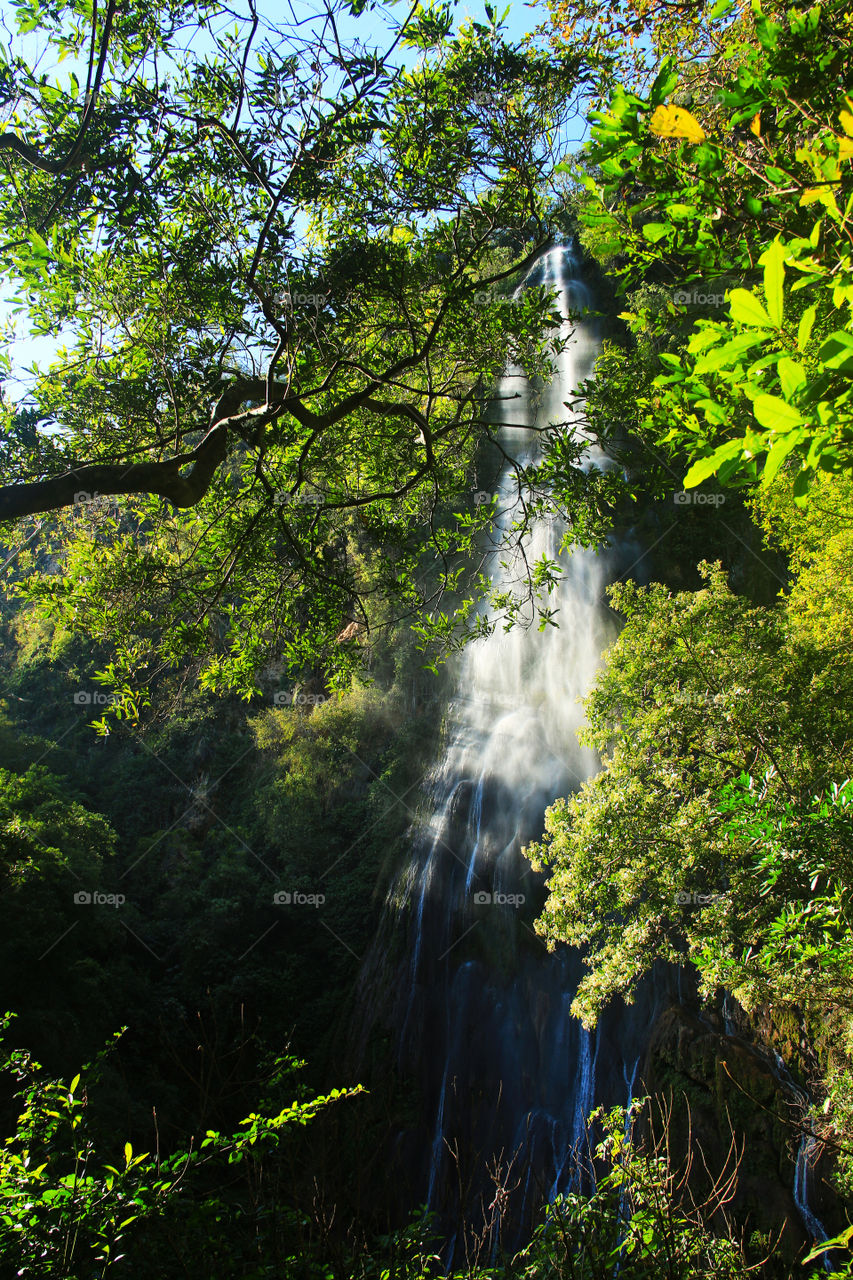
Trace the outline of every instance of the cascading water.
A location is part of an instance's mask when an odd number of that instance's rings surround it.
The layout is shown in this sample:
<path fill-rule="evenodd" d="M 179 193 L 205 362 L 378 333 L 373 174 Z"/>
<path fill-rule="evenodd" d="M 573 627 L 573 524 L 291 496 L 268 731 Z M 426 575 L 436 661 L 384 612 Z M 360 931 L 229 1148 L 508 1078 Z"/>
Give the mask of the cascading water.
<path fill-rule="evenodd" d="M 809 1203 L 809 1173 L 815 1161 L 819 1145 L 811 1124 L 807 1122 L 801 1138 L 796 1159 L 793 1197 L 802 1221 L 814 1242 L 823 1243 L 829 1239 L 828 1233 Z M 773 1055 L 775 1075 L 797 1101 L 804 1117 L 809 1113 L 809 1097 L 794 1081 L 784 1061 L 775 1050 Z M 832 1270 L 831 1254 L 823 1254 L 822 1264 L 827 1271 Z"/>
<path fill-rule="evenodd" d="M 614 558 L 585 551 L 560 556 L 561 524 L 541 519 L 525 537 L 526 562 L 559 557 L 565 575 L 548 604 L 557 608 L 558 628 L 499 630 L 466 648 L 455 670 L 455 690 L 446 715 L 446 750 L 426 786 L 421 827 L 413 832 L 412 857 L 389 894 L 386 924 L 362 973 L 362 1028 L 379 1018 L 397 1030 L 398 1066 L 420 1091 L 425 1122 L 399 1136 L 397 1155 L 402 1179 L 409 1173 L 408 1204 L 428 1202 L 457 1233 L 463 1230 L 477 1201 L 492 1244 L 524 1234 L 541 1202 L 591 1177 L 585 1119 L 594 1104 L 624 1102 L 624 1082 L 633 1079 L 666 984 L 644 984 L 633 1006 L 610 1009 L 592 1036 L 569 1013 L 581 972 L 580 956 L 566 949 L 550 955 L 531 928 L 545 893 L 520 851 L 541 833 L 546 805 L 575 789 L 598 765 L 593 752 L 579 745 L 576 734 L 584 715 L 579 701 L 590 688 L 603 650 L 614 634 L 603 592 L 616 573 Z M 592 370 L 598 340 L 590 323 L 569 321 L 590 301 L 572 252 L 554 247 L 534 268 L 527 282 L 557 289 L 569 342 L 557 358 L 552 383 L 534 391 L 520 372 L 510 368 L 499 389 L 501 446 L 523 466 L 536 458 L 539 428 L 567 421 L 566 400 Z M 496 543 L 517 517 L 516 472 L 507 465 L 496 483 Z M 490 570 L 496 587 L 509 588 L 520 562 L 495 553 Z M 398 938 L 405 930 L 409 943 L 401 954 Z"/>
<path fill-rule="evenodd" d="M 361 970 L 350 1054 L 359 1073 L 375 1032 L 385 1061 L 389 1041 L 409 1105 L 409 1121 L 398 1130 L 386 1166 L 401 1217 L 426 1202 L 446 1228 L 448 1262 L 473 1240 L 481 1261 L 525 1239 L 542 1204 L 570 1188 L 593 1189 L 586 1119 L 596 1104 L 629 1106 L 643 1086 L 642 1066 L 656 1019 L 665 1006 L 683 1004 L 681 968 L 660 968 L 639 986 L 631 1007 L 613 1001 L 591 1035 L 569 1012 L 582 973 L 581 955 L 564 948 L 548 954 L 531 927 L 545 899 L 544 886 L 521 855 L 524 844 L 540 837 L 547 805 L 572 791 L 598 766 L 595 755 L 577 744 L 581 699 L 590 687 L 613 629 L 603 590 L 617 575 L 619 553 L 558 553 L 563 527 L 542 519 L 528 532 L 522 549 L 527 561 L 559 558 L 565 575 L 548 603 L 557 610 L 558 628 L 500 630 L 466 648 L 454 669 L 455 687 L 444 720 L 444 752 L 429 776 L 411 834 L 410 855 L 391 888 L 378 935 Z M 594 329 L 581 320 L 572 332 L 568 316 L 589 301 L 572 252 L 556 248 L 539 260 L 528 281 L 558 289 L 568 339 L 549 386 L 533 390 L 518 370 L 509 370 L 499 390 L 502 449 L 523 466 L 536 458 L 538 429 L 567 421 L 566 399 L 591 372 L 597 345 Z M 795 1205 L 812 1237 L 827 1238 L 808 1201 L 808 1168 L 815 1143 L 806 1134 L 799 1149 L 794 1188 Z M 507 464 L 496 482 L 495 542 L 497 546 L 519 513 L 515 471 Z M 495 551 L 489 572 L 497 589 L 510 589 L 519 561 Z M 723 1008 L 726 1037 L 736 1032 L 730 1000 Z M 623 563 L 633 560 L 637 549 L 626 543 Z M 589 465 L 607 465 L 590 450 Z M 627 1223 L 626 1201 L 618 1211 Z"/>

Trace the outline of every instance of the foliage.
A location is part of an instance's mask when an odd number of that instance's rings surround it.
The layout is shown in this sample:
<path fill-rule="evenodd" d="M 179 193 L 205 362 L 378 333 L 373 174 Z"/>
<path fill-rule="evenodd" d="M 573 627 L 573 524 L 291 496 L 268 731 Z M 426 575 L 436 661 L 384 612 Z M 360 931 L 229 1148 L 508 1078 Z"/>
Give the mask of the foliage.
<path fill-rule="evenodd" d="M 606 8 L 586 0 L 549 0 L 551 39 L 583 50 L 596 70 L 594 102 L 601 104 L 619 83 L 641 93 L 653 78 L 656 66 L 667 56 L 676 56 L 690 81 L 701 78 L 705 63 L 714 54 L 731 47 L 733 26 L 738 31 L 748 6 L 741 0 L 679 0 L 664 4 L 657 0 L 628 0 Z"/>
<path fill-rule="evenodd" d="M 779 913 L 762 932 L 754 928 L 750 945 L 742 956 L 720 955 L 717 947 L 708 944 L 698 963 L 709 985 L 714 982 L 731 990 L 745 1003 L 750 989 L 749 972 L 758 968 L 773 997 L 791 1003 L 832 1003 L 853 1013 L 849 994 L 853 977 L 847 885 L 853 874 L 849 853 L 851 846 L 850 782 L 831 785 L 826 795 L 816 796 L 802 809 L 784 797 L 772 798 L 772 771 L 760 786 L 745 774 L 722 790 L 719 806 L 725 821 L 725 837 L 734 843 L 745 843 L 754 858 L 752 871 L 758 896 L 769 901 Z"/>
<path fill-rule="evenodd" d="M 209 1130 L 200 1143 L 161 1161 L 159 1154 L 136 1153 L 127 1141 L 119 1164 L 108 1164 L 90 1134 L 87 1122 L 88 1091 L 99 1071 L 86 1068 L 69 1083 L 47 1077 L 27 1052 L 8 1054 L 3 1066 L 24 1085 L 18 1095 L 24 1103 L 15 1131 L 0 1152 L 0 1247 L 4 1258 L 20 1276 L 65 1276 L 80 1280 L 118 1273 L 138 1273 L 143 1258 L 158 1258 L 157 1221 L 170 1213 L 170 1199 L 200 1200 L 201 1222 L 193 1222 L 191 1212 L 186 1215 L 187 1224 L 198 1230 L 207 1218 L 212 1226 L 226 1209 L 228 1192 L 211 1192 L 200 1179 L 200 1173 L 210 1177 L 209 1165 L 251 1164 L 256 1178 L 264 1160 L 273 1160 L 288 1127 L 307 1125 L 322 1109 L 337 1101 L 358 1095 L 360 1089 L 338 1090 L 306 1102 L 293 1102 L 275 1116 L 249 1115 L 231 1136 Z M 193 1243 L 192 1231 L 177 1251 L 190 1259 Z M 238 1263 L 240 1243 L 232 1240 L 231 1263 Z"/>
<path fill-rule="evenodd" d="M 850 467 L 851 288 L 849 220 L 853 206 L 853 117 L 848 97 L 851 18 L 845 3 L 831 3 L 769 19 L 756 6 L 751 31 L 736 28 L 706 71 L 707 93 L 698 95 L 694 112 L 679 104 L 679 73 L 672 59 L 664 61 L 646 98 L 618 89 L 604 112 L 594 113 L 593 136 L 579 176 L 595 200 L 580 206 L 582 218 L 594 229 L 599 250 L 623 255 L 623 275 L 631 288 L 651 269 L 674 286 L 675 303 L 688 299 L 692 288 L 728 295 L 729 318 L 695 317 L 681 351 L 660 354 L 663 369 L 642 402 L 647 412 L 644 426 L 664 444 L 675 441 L 693 462 L 684 480 L 688 488 L 715 474 L 723 484 L 769 482 L 787 459 L 798 464 L 796 497 L 803 500 L 817 471 Z M 639 317 L 628 311 L 625 318 L 635 326 Z"/>
<path fill-rule="evenodd" d="M 22 53 L 3 58 L 0 87 L 13 115 L 0 139 L 2 263 L 33 333 L 61 333 L 65 345 L 18 405 L 4 397 L 1 514 L 19 519 L 2 554 L 28 607 L 5 621 L 11 716 L 0 726 L 5 962 L 26 1027 L 60 1060 L 127 1020 L 122 1046 L 93 1073 L 66 1087 L 18 1049 L 6 1064 L 23 1080 L 24 1110 L 0 1157 L 0 1244 L 20 1275 L 223 1274 L 432 1279 L 446 1268 L 429 1214 L 367 1246 L 382 1217 L 362 1171 L 394 1123 L 380 1098 L 365 1129 L 323 1129 L 332 1102 L 358 1092 L 294 1087 L 292 1048 L 310 1048 L 322 1080 L 340 1058 L 341 1022 L 430 743 L 413 637 L 432 652 L 516 621 L 553 586 L 558 567 L 544 560 L 512 592 L 490 597 L 481 548 L 494 511 L 474 501 L 475 475 L 499 428 L 491 388 L 509 358 L 537 378 L 561 349 L 551 293 L 517 287 L 538 249 L 576 217 L 630 292 L 585 393 L 584 436 L 551 423 L 538 465 L 516 468 L 522 507 L 501 551 L 511 553 L 539 513 L 558 506 L 572 542 L 594 545 L 642 506 L 651 524 L 680 483 L 739 485 L 792 568 L 785 596 L 757 605 L 708 563 L 698 591 L 619 585 L 610 597 L 626 624 L 588 701 L 587 743 L 602 752 L 602 772 L 548 812 L 545 837 L 527 852 L 550 877 L 541 935 L 585 948 L 588 968 L 573 1008 L 589 1024 L 659 959 L 696 966 L 705 996 L 724 986 L 749 1010 L 797 1006 L 822 1054 L 814 1132 L 834 1149 L 836 1183 L 851 1188 L 853 1102 L 850 915 L 851 637 L 850 319 L 853 120 L 850 13 L 841 0 L 790 11 L 635 0 L 618 10 L 559 0 L 553 49 L 507 43 L 494 10 L 454 31 L 449 8 L 420 5 L 400 23 L 355 0 L 288 25 L 219 5 L 17 6 Z M 470 1276 L 743 1276 L 748 1263 L 720 1199 L 697 1206 L 691 1184 L 616 1111 L 604 1117 L 593 1188 L 558 1199 L 528 1245 Z M 552 161 L 582 85 L 602 104 L 566 210 Z M 93 662 L 111 705 L 95 747 L 72 693 Z M 122 910 L 92 907 L 93 941 L 77 929 L 76 883 L 123 895 Z M 156 1098 L 157 1153 L 133 1154 L 148 1125 Z M 365 667 L 397 686 L 389 695 L 352 680 Z M 40 71 L 32 41 L 45 41 L 58 65 Z M 610 457 L 590 467 L 589 439 Z"/>
<path fill-rule="evenodd" d="M 849 799 L 851 760 L 847 577 L 851 542 L 847 510 L 850 476 L 821 475 L 806 509 L 797 505 L 791 478 L 778 476 L 755 503 L 756 514 L 790 558 L 793 575 L 789 589 L 774 604 L 756 606 L 732 591 L 720 569 L 704 566 L 705 586 L 700 591 L 672 593 L 660 585 L 616 587 L 611 596 L 627 620 L 586 703 L 589 725 L 584 738 L 603 753 L 602 768 L 577 794 L 552 806 L 546 817 L 546 836 L 528 852 L 549 875 L 549 897 L 537 928 L 552 945 L 559 940 L 585 947 L 588 967 L 573 1008 L 589 1025 L 615 994 L 630 999 L 637 980 L 658 959 L 695 966 L 703 996 L 728 991 L 751 1015 L 775 1019 L 792 1010 L 812 1037 L 811 1090 L 818 1099 L 809 1122 L 832 1155 L 834 1181 L 849 1193 L 853 1007 L 850 932 L 851 837 Z"/>
<path fill-rule="evenodd" d="M 581 1280 L 603 1280 L 615 1273 L 630 1280 L 665 1276 L 680 1280 L 699 1280 L 703 1277 L 743 1277 L 750 1273 L 743 1249 L 731 1231 L 715 1237 L 705 1223 L 716 1212 L 724 1223 L 726 1199 L 736 1178 L 736 1170 L 721 1178 L 713 1207 L 692 1203 L 683 1173 L 674 1168 L 665 1143 L 640 1141 L 634 1130 L 649 1099 L 637 1099 L 629 1107 L 597 1112 L 590 1119 L 601 1123 L 605 1135 L 595 1150 L 597 1174 L 590 1194 L 572 1192 L 556 1198 L 530 1244 L 517 1259 L 518 1274 L 530 1280 L 560 1276 Z"/>
<path fill-rule="evenodd" d="M 803 894 L 815 872 L 809 860 L 793 861 L 783 887 L 767 892 L 748 843 L 721 811 L 720 798 L 745 769 L 755 776 L 769 770 L 768 793 L 795 804 L 805 802 L 824 776 L 849 776 L 850 689 L 841 664 L 834 665 L 832 687 L 811 688 L 809 674 L 824 658 L 789 638 L 780 609 L 753 606 L 730 591 L 721 572 L 706 566 L 706 586 L 700 592 L 672 594 L 660 586 L 612 588 L 612 603 L 626 615 L 626 623 L 586 704 L 589 724 L 583 739 L 605 753 L 602 772 L 584 784 L 579 793 L 548 810 L 545 840 L 529 850 L 535 864 L 549 868 L 550 895 L 538 928 L 552 943 L 559 938 L 588 948 L 590 971 L 579 988 L 574 1007 L 588 1022 L 614 993 L 628 994 L 655 958 L 698 964 L 706 988 L 713 990 L 722 978 L 709 956 L 739 957 L 776 919 L 793 887 Z M 751 1005 L 774 989 L 754 958 L 739 969 L 738 998 Z M 797 994 L 807 1000 L 809 983 L 794 973 Z"/>
<path fill-rule="evenodd" d="M 19 10 L 25 52 L 9 71 L 12 120 L 3 138 L 2 263 L 33 334 L 61 333 L 65 344 L 23 404 L 3 403 L 4 468 L 0 512 L 5 519 L 65 511 L 22 528 L 14 553 L 28 593 L 46 612 L 114 650 L 99 676 L 115 697 L 106 714 L 138 721 L 156 673 L 192 663 L 201 687 L 252 696 L 261 668 L 275 658 L 296 678 L 313 667 L 339 688 L 362 662 L 377 599 L 425 619 L 455 587 L 489 513 L 473 502 L 471 477 L 477 448 L 493 432 L 488 413 L 492 385 L 510 356 L 532 374 L 549 368 L 558 322 L 548 290 L 511 291 L 555 228 L 551 174 L 580 68 L 578 57 L 508 44 L 495 18 L 452 31 L 446 10 L 417 8 L 402 24 L 336 4 L 307 20 L 272 25 L 251 6 L 240 18 L 218 5 L 172 9 L 140 1 L 118 16 L 115 4 L 91 15 L 90 41 L 99 73 L 86 92 L 59 67 L 40 75 L 26 55 L 38 34 L 61 51 L 83 52 L 83 12 Z M 341 43 L 344 20 L 371 42 Z M 412 66 L 393 55 L 401 42 L 419 50 Z"/>

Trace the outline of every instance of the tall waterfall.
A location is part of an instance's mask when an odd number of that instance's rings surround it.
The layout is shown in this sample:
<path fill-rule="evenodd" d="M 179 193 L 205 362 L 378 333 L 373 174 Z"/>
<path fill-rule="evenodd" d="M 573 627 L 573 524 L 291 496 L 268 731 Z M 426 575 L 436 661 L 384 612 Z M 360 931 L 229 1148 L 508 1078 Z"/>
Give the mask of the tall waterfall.
<path fill-rule="evenodd" d="M 586 1117 L 593 1105 L 625 1103 L 625 1081 L 633 1082 L 659 997 L 645 983 L 634 1005 L 613 1007 L 591 1035 L 569 1013 L 582 968 L 579 956 L 566 948 L 550 955 L 531 927 L 546 894 L 521 853 L 524 843 L 541 836 L 544 810 L 554 799 L 572 792 L 596 767 L 595 755 L 576 741 L 583 714 L 580 700 L 593 682 L 602 651 L 614 634 L 604 589 L 616 572 L 615 558 L 585 550 L 559 555 L 563 526 L 543 519 L 530 530 L 523 547 L 529 564 L 545 554 L 560 561 L 565 575 L 547 605 L 556 609 L 557 627 L 499 630 L 465 649 L 455 669 L 455 689 L 445 720 L 445 749 L 427 782 L 408 861 L 389 895 L 384 927 L 362 973 L 362 1026 L 382 1020 L 396 1039 L 398 1068 L 420 1093 L 421 1118 L 398 1136 L 394 1170 L 403 1203 L 428 1203 L 454 1231 L 476 1221 L 490 1248 L 520 1238 L 541 1202 L 593 1176 L 587 1156 Z M 558 289 L 567 346 L 558 357 L 551 385 L 533 389 L 517 369 L 509 369 L 499 390 L 502 447 L 522 464 L 537 456 L 537 428 L 566 421 L 571 393 L 591 372 L 598 344 L 591 322 L 573 319 L 589 300 L 572 252 L 556 247 L 538 261 L 527 282 Z M 508 465 L 496 482 L 496 543 L 518 513 L 515 473 Z M 500 588 L 514 579 L 519 564 L 496 551 L 491 564 L 492 581 Z"/>

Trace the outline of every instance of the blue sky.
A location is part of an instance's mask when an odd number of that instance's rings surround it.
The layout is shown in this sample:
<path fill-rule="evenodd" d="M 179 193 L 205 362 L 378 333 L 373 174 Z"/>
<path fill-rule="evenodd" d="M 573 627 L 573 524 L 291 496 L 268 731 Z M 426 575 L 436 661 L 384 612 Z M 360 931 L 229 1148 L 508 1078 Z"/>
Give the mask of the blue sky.
<path fill-rule="evenodd" d="M 10 283 L 4 282 L 0 291 L 0 325 L 13 327 L 15 337 L 10 349 L 15 374 L 7 383 L 8 391 L 16 398 L 22 394 L 30 380 L 24 372 L 34 362 L 46 366 L 62 343 L 62 336 L 33 337 L 29 334 L 26 315 L 13 316 L 10 298 L 13 291 Z M 388 44 L 386 21 L 400 22 L 409 8 L 403 0 L 398 0 L 390 6 L 382 6 L 358 19 L 348 18 L 339 24 L 341 41 L 347 43 L 356 37 L 368 45 L 373 41 L 380 46 Z M 510 7 L 503 26 L 509 40 L 519 40 L 545 20 L 547 11 L 543 3 L 530 4 L 517 0 Z M 483 4 L 467 1 L 455 7 L 454 18 L 457 26 L 467 18 L 486 22 Z M 54 69 L 57 83 L 65 83 L 72 70 L 85 85 L 86 68 L 69 59 Z M 259 11 L 273 21 L 281 19 L 281 0 L 260 0 Z M 322 13 L 322 6 L 310 0 L 297 0 L 293 7 L 300 14 Z M 11 43 L 12 52 L 26 52 L 31 58 L 33 36 L 14 38 Z M 15 23 L 8 3 L 0 3 L 0 15 L 4 16 L 7 29 L 14 30 Z M 402 63 L 414 62 L 419 55 L 416 50 L 398 49 L 397 53 Z M 52 70 L 50 59 L 45 59 L 39 69 L 44 72 Z M 508 6 L 495 4 L 499 13 Z"/>

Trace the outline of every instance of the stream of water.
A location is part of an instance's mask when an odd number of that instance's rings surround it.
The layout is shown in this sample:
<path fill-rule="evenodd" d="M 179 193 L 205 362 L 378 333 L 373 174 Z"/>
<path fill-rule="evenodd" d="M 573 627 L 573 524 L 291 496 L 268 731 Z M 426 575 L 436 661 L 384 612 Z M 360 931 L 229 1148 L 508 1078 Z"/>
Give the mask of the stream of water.
<path fill-rule="evenodd" d="M 527 561 L 559 557 L 565 576 L 546 604 L 557 609 L 558 627 L 500 629 L 465 648 L 455 668 L 455 690 L 445 716 L 445 748 L 425 786 L 421 822 L 412 833 L 411 857 L 389 894 L 387 929 L 364 973 L 363 991 L 394 991 L 387 1019 L 396 1028 L 398 1069 L 420 1088 L 424 1120 L 400 1139 L 399 1163 L 411 1171 L 410 1203 L 427 1203 L 447 1222 L 477 1199 L 493 1240 L 523 1235 L 539 1205 L 572 1185 L 585 1186 L 592 1178 L 585 1119 L 597 1102 L 623 1103 L 664 991 L 645 983 L 634 1005 L 609 1011 L 591 1035 L 569 1012 L 581 974 L 580 957 L 566 949 L 550 955 L 531 927 L 544 901 L 544 886 L 522 855 L 523 845 L 541 836 L 545 807 L 576 789 L 597 767 L 596 756 L 576 740 L 584 716 L 580 701 L 592 685 L 602 652 L 616 632 L 604 593 L 620 555 L 559 551 L 564 528 L 559 519 L 536 521 L 522 544 Z M 541 427 L 567 421 L 570 395 L 590 374 L 599 344 L 593 323 L 576 318 L 590 300 L 572 251 L 556 247 L 538 261 L 526 283 L 557 289 L 567 342 L 549 386 L 533 388 L 519 371 L 510 367 L 498 390 L 501 446 L 522 465 L 536 458 Z M 495 538 L 499 541 L 519 512 L 515 471 L 507 465 L 496 480 Z M 496 552 L 491 558 L 491 578 L 500 589 L 517 580 L 520 557 Z M 587 465 L 608 465 L 603 456 L 590 449 Z"/>
<path fill-rule="evenodd" d="M 445 716 L 445 748 L 425 784 L 420 820 L 412 830 L 410 857 L 390 891 L 383 930 L 362 973 L 359 1022 L 366 1029 L 379 1019 L 394 1030 L 397 1070 L 415 1086 L 420 1116 L 396 1141 L 400 1205 L 428 1204 L 455 1241 L 474 1226 L 489 1251 L 524 1240 L 542 1203 L 568 1189 L 592 1187 L 587 1116 L 595 1105 L 627 1105 L 642 1089 L 640 1067 L 656 1017 L 665 1005 L 680 998 L 680 972 L 643 981 L 631 1006 L 614 1001 L 591 1035 L 569 1012 L 581 974 L 581 957 L 565 948 L 548 953 L 531 926 L 544 901 L 544 887 L 520 852 L 525 844 L 541 837 L 544 811 L 555 799 L 573 792 L 598 766 L 594 753 L 578 744 L 582 705 L 615 626 L 606 604 L 605 588 L 637 555 L 630 545 L 607 554 L 559 551 L 564 528 L 558 519 L 535 522 L 522 547 L 529 564 L 544 555 L 560 559 L 565 575 L 548 604 L 558 609 L 556 627 L 498 630 L 465 648 L 455 668 L 455 690 Z M 527 282 L 557 289 L 567 341 L 549 386 L 532 388 L 518 370 L 510 368 L 499 389 L 502 448 L 523 465 L 537 457 L 538 428 L 567 421 L 572 393 L 591 373 L 599 342 L 593 324 L 577 317 L 590 300 L 572 251 L 555 247 L 536 264 Z M 514 470 L 508 464 L 497 478 L 495 529 L 497 541 L 517 516 L 519 500 Z M 809 1229 L 819 1235 L 820 1224 L 809 1220 L 806 1165 L 810 1153 L 804 1144 L 797 1170 L 796 1203 Z M 518 577 L 518 555 L 493 554 L 490 569 L 496 587 L 507 587 Z M 607 465 L 607 459 L 589 449 L 588 466 Z"/>

